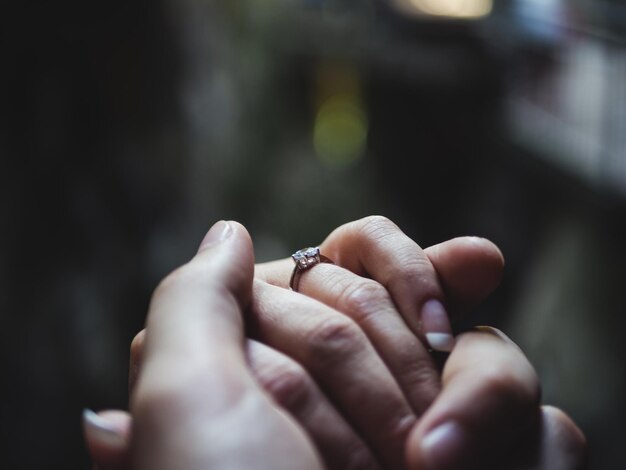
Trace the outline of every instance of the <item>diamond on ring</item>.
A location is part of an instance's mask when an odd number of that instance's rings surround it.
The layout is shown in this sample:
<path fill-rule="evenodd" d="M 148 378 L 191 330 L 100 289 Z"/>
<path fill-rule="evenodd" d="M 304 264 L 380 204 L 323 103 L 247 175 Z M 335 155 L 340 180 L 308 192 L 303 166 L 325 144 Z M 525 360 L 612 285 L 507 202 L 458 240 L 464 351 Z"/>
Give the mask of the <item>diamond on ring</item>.
<path fill-rule="evenodd" d="M 292 258 L 295 264 L 289 283 L 290 289 L 297 292 L 299 283 L 300 275 L 305 271 L 320 263 L 329 263 L 334 264 L 332 260 L 321 254 L 319 247 L 309 247 L 304 249 L 299 250 L 292 255 Z"/>
<path fill-rule="evenodd" d="M 309 247 L 304 249 L 299 250 L 292 255 L 292 258 L 296 264 L 299 269 L 305 270 L 311 267 L 320 262 L 320 251 L 319 247 Z"/>

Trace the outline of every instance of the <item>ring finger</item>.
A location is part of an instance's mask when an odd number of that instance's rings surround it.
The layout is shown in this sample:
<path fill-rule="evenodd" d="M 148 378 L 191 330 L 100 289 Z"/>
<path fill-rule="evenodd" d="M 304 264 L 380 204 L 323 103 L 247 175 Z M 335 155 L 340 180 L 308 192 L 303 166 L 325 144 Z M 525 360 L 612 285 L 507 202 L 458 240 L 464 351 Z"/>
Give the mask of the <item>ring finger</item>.
<path fill-rule="evenodd" d="M 300 284 L 300 292 L 321 302 L 346 315 L 356 322 L 366 335 L 399 384 L 411 406 L 418 415 L 424 412 L 440 390 L 440 380 L 437 366 L 430 354 L 416 335 L 411 331 L 398 311 L 387 289 L 377 282 L 357 275 L 339 266 L 328 264 L 321 264 L 303 274 Z"/>

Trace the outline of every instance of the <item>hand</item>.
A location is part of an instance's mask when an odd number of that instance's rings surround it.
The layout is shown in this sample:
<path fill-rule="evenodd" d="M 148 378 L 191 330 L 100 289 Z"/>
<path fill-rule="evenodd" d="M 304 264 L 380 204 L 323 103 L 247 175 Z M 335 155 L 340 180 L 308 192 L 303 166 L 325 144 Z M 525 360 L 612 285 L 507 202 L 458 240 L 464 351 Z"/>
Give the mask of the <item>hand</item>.
<path fill-rule="evenodd" d="M 400 468 L 404 465 L 406 437 L 417 417 L 426 410 L 441 389 L 439 367 L 419 338 L 423 332 L 418 323 L 428 309 L 430 333 L 452 336 L 444 305 L 449 303 L 457 314 L 467 311 L 485 297 L 499 282 L 503 264 L 502 256 L 496 246 L 484 239 L 463 237 L 423 250 L 394 224 L 382 217 L 369 217 L 338 228 L 321 245 L 323 252 L 334 260 L 336 264 L 320 264 L 302 274 L 299 286 L 302 295 L 286 290 L 294 263 L 288 259 L 256 266 L 255 300 L 251 307 L 253 328 L 248 329 L 260 341 L 294 359 L 313 379 L 292 382 L 312 382 L 318 385 L 354 431 L 355 437 L 345 441 L 327 437 L 328 429 L 344 429 L 347 424 L 334 417 L 333 426 L 306 425 L 329 465 L 340 455 L 347 457 L 346 449 L 358 449 L 358 457 L 364 454 L 356 444 L 356 436 L 361 436 L 378 461 L 388 468 Z M 271 377 L 262 381 L 269 389 L 274 382 L 285 382 Z M 432 316 L 432 302 L 439 305 L 435 312 L 439 317 Z M 295 395 L 293 391 L 281 395 Z"/>
<path fill-rule="evenodd" d="M 411 468 L 428 469 L 573 470 L 585 468 L 586 444 L 584 436 L 572 420 L 559 409 L 539 405 L 539 384 L 534 370 L 519 348 L 500 331 L 489 327 L 479 327 L 458 336 L 456 346 L 448 358 L 442 373 L 442 391 L 411 433 L 407 446 L 408 460 Z"/>
<path fill-rule="evenodd" d="M 135 469 L 179 469 L 250 468 L 269 469 L 292 468 L 319 469 L 322 465 L 314 446 L 300 425 L 272 401 L 254 378 L 246 362 L 242 312 L 247 306 L 251 296 L 254 264 L 251 241 L 245 229 L 235 222 L 219 222 L 210 230 L 193 260 L 166 278 L 155 291 L 149 310 L 141 371 L 132 396 L 132 435 L 130 451 L 119 452 L 121 446 L 113 447 L 98 437 L 117 435 L 119 444 L 123 435 L 115 431 L 123 427 L 128 432 L 129 420 L 107 421 L 107 415 L 97 417 L 87 416 L 86 435 L 92 454 L 101 469 L 122 467 L 129 464 Z"/>
<path fill-rule="evenodd" d="M 497 248 L 487 240 L 471 237 L 457 238 L 423 250 L 384 217 L 370 217 L 344 225 L 335 231 L 321 244 L 322 252 L 334 260 L 337 265 L 321 264 L 302 275 L 298 290 L 321 301 L 336 312 L 312 304 L 305 306 L 279 292 L 267 295 L 285 297 L 276 306 L 259 293 L 254 308 L 260 340 L 296 359 L 314 378 L 388 468 L 401 468 L 393 456 L 403 457 L 402 432 L 390 432 L 394 421 L 407 423 L 406 407 L 398 397 L 402 393 L 417 416 L 427 410 L 412 434 L 424 437 L 429 424 L 444 420 L 445 410 L 456 409 L 453 414 L 476 442 L 469 438 L 457 448 L 434 457 L 412 437 L 407 449 L 413 468 L 448 468 L 445 464 L 446 457 L 454 468 L 468 468 L 467 460 L 478 462 L 478 468 L 488 468 L 487 462 L 497 462 L 496 468 L 517 468 L 521 459 L 510 455 L 515 447 L 536 468 L 574 468 L 571 462 L 582 462 L 584 438 L 572 421 L 555 408 L 539 408 L 539 387 L 536 375 L 527 360 L 510 340 L 491 346 L 493 356 L 481 354 L 481 350 L 494 341 L 491 337 L 477 339 L 477 332 L 459 337 L 464 347 L 453 351 L 443 374 L 443 391 L 432 408 L 428 408 L 441 389 L 440 372 L 426 349 L 416 338 L 427 339 L 428 332 L 444 333 L 451 330 L 446 317 L 424 322 L 424 306 L 436 299 L 456 317 L 467 312 L 485 298 L 499 283 L 503 266 L 503 257 Z M 289 259 L 257 266 L 257 277 L 278 286 L 286 287 L 293 264 Z M 287 402 L 286 407 L 302 422 L 322 449 L 324 426 L 319 430 Z M 351 443 L 332 439 L 338 449 L 352 449 Z M 278 379 L 271 377 L 262 381 L 268 389 Z M 373 348 L 364 345 L 362 332 Z M 281 396 L 293 394 L 281 387 Z M 425 439 L 432 451 L 434 439 Z M 271 289 L 255 286 L 255 292 Z M 390 373 L 379 372 L 385 365 Z M 291 379 L 295 384 L 308 381 Z M 552 450 L 538 454 L 540 448 Z M 357 369 L 353 364 L 368 364 Z M 483 363 L 475 359 L 485 355 Z M 358 397 L 349 396 L 356 389 Z M 465 399 L 455 401 L 457 394 Z M 484 407 L 472 406 L 484 402 Z"/>
<path fill-rule="evenodd" d="M 344 225 L 333 231 L 320 246 L 323 253 L 334 260 L 335 264 L 320 264 L 302 274 L 299 286 L 300 293 L 318 300 L 329 308 L 321 312 L 319 304 L 309 304 L 310 314 L 295 316 L 300 325 L 293 325 L 306 333 L 338 327 L 352 332 L 357 328 L 365 334 L 401 387 L 414 411 L 422 414 L 440 390 L 440 371 L 428 348 L 450 351 L 454 342 L 447 310 L 458 318 L 469 311 L 487 297 L 500 282 L 504 261 L 498 248 L 487 240 L 475 237 L 460 237 L 423 250 L 388 219 L 378 216 L 371 216 Z M 296 333 L 285 324 L 285 307 L 279 316 L 271 303 L 255 302 L 253 309 L 257 319 L 258 333 L 262 341 L 280 350 L 288 346 L 277 337 L 293 338 Z M 256 278 L 286 289 L 293 267 L 291 258 L 257 265 Z M 302 317 L 313 317 L 312 324 L 304 325 Z M 287 351 L 288 356 L 297 357 L 299 351 Z M 329 327 L 323 325 L 327 318 L 333 319 Z M 307 338 L 313 345 L 318 338 Z M 292 304 L 298 296 L 290 295 Z M 321 346 L 326 348 L 327 342 L 322 339 Z M 272 295 L 287 296 L 276 291 Z M 293 311 L 296 307 L 292 305 L 287 309 Z M 255 286 L 257 292 L 264 290 Z M 265 299 L 261 294 L 256 299 Z"/>
<path fill-rule="evenodd" d="M 439 264 L 437 267 L 437 271 L 440 271 L 444 273 L 443 280 L 442 284 L 447 286 L 449 291 L 456 292 L 457 295 L 452 295 L 453 302 L 454 301 L 464 300 L 467 305 L 473 300 L 479 299 L 481 295 L 485 295 L 489 289 L 493 287 L 493 283 L 490 288 L 487 284 L 483 284 L 482 289 L 482 294 L 481 294 L 480 281 L 478 284 L 474 283 L 478 288 L 473 291 L 467 289 L 467 279 L 462 282 L 458 282 L 455 287 L 455 280 L 462 281 L 464 273 L 466 278 L 468 277 L 472 280 L 480 279 L 482 277 L 480 275 L 476 276 L 480 269 L 477 271 L 474 269 L 473 275 L 467 276 L 468 274 L 472 274 L 472 264 L 474 268 L 481 266 L 481 263 L 474 263 L 470 262 L 466 263 L 456 263 L 457 268 L 460 266 L 462 268 L 454 270 L 455 263 L 448 263 L 449 267 L 446 263 L 446 260 L 451 261 L 456 260 L 458 261 L 459 259 L 472 260 L 474 256 L 472 254 L 480 253 L 481 249 L 476 250 L 482 244 L 484 249 L 485 247 L 489 248 L 488 242 L 482 242 L 479 240 L 469 240 L 471 245 L 475 245 L 474 249 L 470 249 L 465 251 L 465 255 L 463 255 L 463 248 L 464 244 L 465 244 L 463 240 L 457 240 L 450 243 L 450 241 L 447 245 L 443 245 L 435 249 L 431 249 L 431 257 L 436 260 L 433 264 Z M 528 376 L 512 377 L 513 380 L 508 381 L 504 380 L 503 382 L 509 384 L 511 390 L 505 390 L 505 393 L 502 393 L 502 390 L 490 390 L 489 386 L 493 381 L 488 376 L 483 385 L 485 385 L 483 388 L 477 387 L 480 393 L 477 393 L 478 396 L 489 397 L 491 393 L 491 398 L 505 397 L 512 392 L 516 395 L 519 391 L 520 385 L 524 385 L 519 382 L 525 382 L 528 386 L 529 379 L 532 379 L 532 374 Z M 333 411 L 332 406 L 320 406 L 320 403 L 324 400 L 324 395 L 317 390 L 315 390 L 315 382 L 311 380 L 299 380 L 293 381 L 292 379 L 291 383 L 308 384 L 308 388 L 312 389 L 312 393 L 301 394 L 297 394 L 297 396 L 304 396 L 309 398 L 310 404 L 316 403 L 316 409 L 326 409 L 332 412 Z M 307 420 L 303 418 L 301 411 L 306 409 L 307 407 L 303 407 L 301 406 L 299 410 L 294 411 L 300 411 L 300 413 L 294 413 L 295 416 L 299 417 L 316 441 L 319 447 L 323 448 L 323 446 L 320 446 L 320 440 L 324 433 L 320 433 L 319 430 L 316 432 L 314 424 L 314 420 Z M 285 364 L 289 363 L 284 357 L 277 361 L 279 357 L 276 353 L 265 354 L 265 358 L 270 360 L 265 360 L 265 364 L 273 364 L 275 365 L 280 363 Z M 427 453 L 417 451 L 412 454 L 409 452 L 410 455 L 413 455 L 413 459 L 419 461 L 419 459 L 424 457 Z M 426 418 L 433 415 L 429 412 L 424 419 L 420 421 L 420 425 L 418 425 L 416 429 L 419 430 L 412 433 L 413 436 L 417 432 L 421 429 L 423 431 L 424 428 L 421 423 L 428 422 Z M 461 367 L 461 369 L 466 371 L 469 375 L 466 377 L 471 378 L 471 377 L 478 378 L 482 375 L 472 375 L 472 367 L 467 367 L 465 368 Z M 463 380 L 455 382 L 451 382 L 450 389 L 454 390 L 454 384 L 456 383 L 459 390 L 463 384 Z M 391 403 L 396 403 L 387 411 L 392 411 L 400 405 L 401 401 L 397 401 Z M 500 364 L 500 368 L 504 365 L 510 366 L 515 364 L 515 361 L 510 361 L 508 362 L 504 361 L 504 363 Z M 343 450 L 348 449 L 355 449 L 354 445 L 346 447 L 338 446 L 336 445 L 335 447 Z M 319 271 L 322 267 L 321 265 L 314 270 L 311 270 L 311 273 L 307 273 L 307 277 L 310 277 L 315 271 Z M 341 426 L 334 427 L 332 426 L 326 426 L 326 428 L 337 429 L 346 429 L 346 426 L 341 427 Z M 523 399 L 520 403 L 516 404 L 518 409 L 524 407 L 519 405 L 522 405 L 526 403 Z M 274 380 L 274 382 L 265 380 L 265 383 L 280 383 L 280 379 L 279 381 Z M 349 433 L 343 432 L 343 439 L 345 440 Z M 297 296 L 297 294 L 289 293 L 293 298 L 293 296 L 302 298 L 304 296 Z M 433 439 L 424 439 L 424 442 L 433 442 Z M 259 361 L 257 358 L 256 364 L 263 364 L 263 360 Z M 516 406 L 510 406 L 506 409 L 516 409 Z M 337 441 L 341 444 L 348 442 L 348 441 L 345 442 L 340 439 Z M 276 370 L 276 368 L 269 367 L 269 369 L 267 368 L 264 370 Z M 255 347 L 250 349 L 258 351 L 260 347 Z M 518 361 L 522 366 L 526 363 L 523 361 L 519 361 L 519 357 Z M 452 358 L 456 356 L 451 356 L 450 364 L 454 364 Z M 257 371 L 264 369 L 261 367 L 256 367 Z M 414 446 L 410 449 L 419 449 L 422 447 L 416 447 Z M 300 374 L 299 377 L 306 377 L 306 374 Z M 472 417 L 470 413 L 469 420 L 471 425 Z M 252 357 L 257 357 L 260 355 L 255 353 Z M 528 390 L 532 390 L 532 383 L 531 386 L 527 387 Z M 473 395 L 470 393 L 468 395 L 470 400 Z M 364 424 L 368 424 L 368 420 L 364 420 Z M 385 441 L 384 436 L 385 435 L 381 436 L 383 442 Z M 141 342 L 136 340 L 135 344 L 139 344 Z M 488 404 L 491 401 L 487 399 L 485 400 Z M 458 256 L 448 256 L 451 254 L 455 254 Z M 476 259 L 480 260 L 481 256 L 479 255 Z M 410 424 L 410 420 L 404 420 L 409 424 Z M 289 408 L 289 402 L 285 405 Z M 335 418 L 341 418 L 341 416 L 335 416 Z M 255 287 L 255 291 L 259 289 L 258 287 Z M 328 414 L 327 412 L 328 416 L 332 416 L 332 413 Z M 488 276 L 484 279 L 489 279 L 490 276 Z M 272 351 L 267 348 L 264 348 L 268 351 Z M 371 363 L 371 360 L 368 360 L 367 363 Z M 298 370 L 292 367 L 291 370 Z M 497 367 L 494 367 L 493 370 L 497 370 Z M 326 453 L 327 460 L 328 462 L 328 454 Z M 479 421 L 482 416 L 478 416 Z M 506 419 L 502 422 L 506 424 Z M 519 420 L 515 424 L 520 424 Z M 403 437 L 400 433 L 398 437 Z M 496 254 L 499 255 L 499 251 L 498 253 L 496 249 Z M 446 376 L 444 371 L 444 380 Z M 283 394 L 288 396 L 292 394 L 290 394 Z M 399 409 L 402 409 L 402 406 L 399 406 Z M 482 427 L 489 428 L 488 426 L 484 426 Z M 460 365 L 464 362 L 460 361 Z M 470 366 L 475 365 L 476 364 L 470 364 Z M 283 391 L 286 387 L 282 387 Z M 442 393 L 442 397 L 446 394 Z M 438 399 L 438 403 L 442 403 Z M 443 400 L 443 404 L 447 401 Z M 380 415 L 384 418 L 384 414 Z M 369 422 L 370 426 L 373 422 Z M 389 443 L 389 439 L 387 439 L 387 443 Z M 359 455 L 367 455 L 362 453 Z M 413 454 L 417 454 L 416 458 Z M 391 413 L 392 418 L 394 413 Z M 500 261 L 501 263 L 501 257 L 499 257 Z M 261 377 L 264 375 L 260 373 Z M 318 412 L 318 419 L 320 416 Z M 464 421 L 462 418 L 460 422 Z M 408 432 L 408 425 L 406 428 Z M 348 426 L 347 428 L 349 431 L 350 429 Z M 255 362 L 253 359 L 253 365 Z M 340 366 L 338 370 L 341 370 Z M 269 374 L 270 377 L 273 374 Z M 279 386 L 278 389 L 282 389 Z M 338 387 L 340 389 L 344 387 Z M 387 387 L 381 387 L 384 389 Z M 446 389 L 444 386 L 444 392 Z M 111 418 L 110 414 L 108 418 Z M 480 446 L 476 447 L 480 449 Z M 554 449 L 554 446 L 550 447 Z M 293 378 L 294 374 L 291 375 Z M 306 390 L 307 386 L 304 387 Z M 341 431 L 339 434 L 342 435 Z M 283 380 L 283 385 L 285 382 Z M 480 431 L 480 426 L 478 428 Z M 502 446 L 497 446 L 500 448 Z M 466 243 L 468 240 L 465 240 Z M 484 287 L 487 286 L 487 289 Z M 489 370 L 489 367 L 486 368 Z M 493 255 L 491 258 L 493 259 Z M 257 281 L 257 285 L 259 284 Z M 478 293 L 479 295 L 475 295 Z M 464 302 L 460 302 L 461 304 Z M 488 362 L 486 365 L 488 366 Z M 498 276 L 499 278 L 499 271 Z M 319 306 L 315 307 L 318 308 Z M 445 386 L 445 379 L 444 384 Z M 506 373 L 506 367 L 505 370 Z M 345 404 L 344 407 L 345 410 Z"/>

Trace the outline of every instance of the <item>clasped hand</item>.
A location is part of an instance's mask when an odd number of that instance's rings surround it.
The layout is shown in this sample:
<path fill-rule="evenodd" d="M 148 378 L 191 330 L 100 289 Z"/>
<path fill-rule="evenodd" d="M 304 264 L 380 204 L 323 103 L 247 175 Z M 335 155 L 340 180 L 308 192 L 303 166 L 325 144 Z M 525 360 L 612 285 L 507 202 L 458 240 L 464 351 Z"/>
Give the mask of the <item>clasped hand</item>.
<path fill-rule="evenodd" d="M 489 240 L 463 236 L 423 250 L 387 218 L 369 217 L 338 227 L 320 247 L 336 264 L 321 264 L 301 275 L 298 293 L 287 289 L 293 263 L 288 259 L 254 266 L 253 244 L 245 228 L 236 222 L 219 222 L 210 229 L 192 260 L 165 278 L 154 292 L 145 328 L 131 344 L 130 411 L 86 412 L 85 435 L 94 464 L 101 470 L 142 469 L 403 469 L 577 469 L 584 465 L 585 438 L 570 418 L 557 408 L 541 405 L 538 375 L 518 347 L 500 331 L 484 326 L 459 334 L 442 369 L 431 353 L 432 344 L 448 349 L 449 319 L 469 312 L 497 286 L 503 269 L 503 255 Z"/>

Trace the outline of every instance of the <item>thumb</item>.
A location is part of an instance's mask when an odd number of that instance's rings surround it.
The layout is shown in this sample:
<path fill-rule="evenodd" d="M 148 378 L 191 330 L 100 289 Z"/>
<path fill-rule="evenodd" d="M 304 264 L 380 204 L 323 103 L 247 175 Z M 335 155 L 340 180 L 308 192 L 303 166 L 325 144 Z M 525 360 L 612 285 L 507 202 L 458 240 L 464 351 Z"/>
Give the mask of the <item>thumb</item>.
<path fill-rule="evenodd" d="M 235 298 L 241 310 L 250 300 L 254 261 L 251 239 L 244 227 L 234 222 L 220 221 L 212 227 L 202 241 L 196 255 L 191 261 L 168 276 L 158 287 L 153 296 L 148 323 L 152 324 L 152 344 L 147 353 L 148 360 L 164 354 L 174 359 L 175 364 L 188 363 L 199 354 L 212 352 L 210 339 L 200 333 L 206 329 L 210 332 L 230 333 L 229 343 L 240 343 L 237 338 L 243 335 L 242 319 L 234 305 L 227 310 L 231 315 L 207 315 L 207 312 L 225 310 L 212 308 Z M 94 465 L 99 470 L 127 470 L 130 466 L 131 414 L 118 410 L 110 410 L 97 413 L 86 409 L 83 414 L 83 428 L 85 440 Z M 162 371 L 165 378 L 176 377 L 175 371 Z M 207 321 L 214 328 L 206 328 Z"/>

